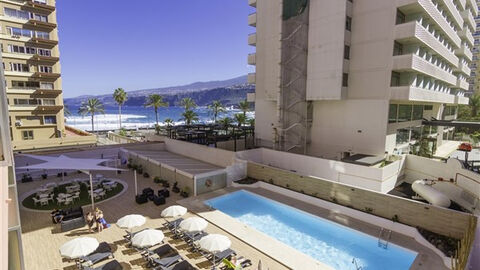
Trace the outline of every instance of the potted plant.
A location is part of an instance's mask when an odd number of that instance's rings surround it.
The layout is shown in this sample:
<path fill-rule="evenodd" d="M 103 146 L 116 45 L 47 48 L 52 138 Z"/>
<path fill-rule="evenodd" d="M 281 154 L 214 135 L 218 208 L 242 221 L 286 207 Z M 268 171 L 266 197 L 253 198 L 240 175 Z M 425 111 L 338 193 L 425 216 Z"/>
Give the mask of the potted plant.
<path fill-rule="evenodd" d="M 163 182 L 162 185 L 163 183 L 163 187 L 168 188 L 170 187 L 169 182 L 166 180 L 161 181 Z"/>
<path fill-rule="evenodd" d="M 153 182 L 158 184 L 162 182 L 161 181 L 160 177 L 156 176 L 155 176 L 153 180 L 155 181 Z"/>
<path fill-rule="evenodd" d="M 148 172 L 144 172 L 143 174 L 144 178 L 149 178 L 149 176 Z"/>

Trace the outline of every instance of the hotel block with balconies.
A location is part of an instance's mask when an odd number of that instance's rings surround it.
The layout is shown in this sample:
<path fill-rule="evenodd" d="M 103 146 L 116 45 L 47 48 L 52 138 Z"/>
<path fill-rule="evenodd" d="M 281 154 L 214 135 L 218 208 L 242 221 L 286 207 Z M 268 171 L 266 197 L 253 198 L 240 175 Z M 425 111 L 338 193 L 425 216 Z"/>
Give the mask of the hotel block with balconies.
<path fill-rule="evenodd" d="M 469 66 L 473 58 L 472 51 L 476 24 L 474 19 L 478 14 L 477 2 L 473 0 L 378 0 L 361 1 L 341 0 L 284 0 L 260 1 L 250 0 L 249 4 L 257 10 L 248 17 L 249 26 L 255 27 L 256 32 L 248 36 L 248 44 L 255 46 L 256 52 L 248 55 L 248 63 L 256 66 L 256 72 L 248 76 L 250 82 L 256 82 L 255 102 L 257 146 L 269 147 L 280 150 L 337 159 L 355 153 L 378 155 L 410 151 L 412 146 L 422 138 L 427 138 L 434 148 L 440 146 L 444 140 L 452 138 L 453 128 L 422 126 L 422 119 L 455 119 L 458 104 L 467 104 L 468 100 L 464 95 L 469 86 L 467 80 L 472 72 Z"/>
<path fill-rule="evenodd" d="M 0 40 L 8 101 L 9 119 L 12 143 L 14 150 L 19 150 L 91 143 L 93 136 L 89 136 L 88 140 L 79 136 L 66 136 L 75 132 L 70 132 L 64 123 L 64 113 L 59 55 L 55 0 L 35 0 L 31 1 L 11 0 L 0 0 Z"/>

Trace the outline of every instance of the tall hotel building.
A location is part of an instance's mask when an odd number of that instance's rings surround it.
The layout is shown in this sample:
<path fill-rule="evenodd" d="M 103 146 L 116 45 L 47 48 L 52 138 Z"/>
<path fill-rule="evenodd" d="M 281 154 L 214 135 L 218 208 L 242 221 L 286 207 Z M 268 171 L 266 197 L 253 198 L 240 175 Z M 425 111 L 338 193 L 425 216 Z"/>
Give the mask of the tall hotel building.
<path fill-rule="evenodd" d="M 6 91 L 8 99 L 9 123 L 12 143 L 14 150 L 30 149 L 61 145 L 66 134 L 64 122 L 63 102 L 61 84 L 55 0 L 47 0 L 24 1 L 16 0 L 0 0 L 0 22 L 1 26 L 0 39 L 6 83 Z"/>
<path fill-rule="evenodd" d="M 477 27 L 476 32 L 473 34 L 474 38 L 473 56 L 473 60 L 470 66 L 471 70 L 471 76 L 469 81 L 470 85 L 469 93 L 470 95 L 474 93 L 480 93 L 480 76 L 478 76 L 477 68 L 480 67 L 480 30 L 478 27 L 480 24 L 480 15 L 475 16 L 475 21 L 477 25 Z M 479 5 L 480 7 L 480 1 L 477 0 L 477 5 Z"/>
<path fill-rule="evenodd" d="M 262 1 L 249 0 L 249 4 L 256 8 L 256 12 L 249 15 L 247 22 L 257 30 L 248 37 L 249 44 L 256 47 L 256 52 L 248 56 L 248 63 L 256 66 L 256 72 L 248 75 L 249 81 L 256 84 L 256 92 L 248 98 L 255 103 L 256 122 L 255 133 L 258 146 L 328 158 L 337 159 L 353 154 L 382 155 L 409 151 L 411 145 L 422 138 L 426 138 L 438 147 L 444 140 L 452 138 L 453 128 L 424 126 L 421 119 L 455 119 L 458 105 L 468 103 L 465 93 L 468 89 L 469 65 L 473 57 L 472 53 L 478 8 L 475 0 L 279 0 Z"/>

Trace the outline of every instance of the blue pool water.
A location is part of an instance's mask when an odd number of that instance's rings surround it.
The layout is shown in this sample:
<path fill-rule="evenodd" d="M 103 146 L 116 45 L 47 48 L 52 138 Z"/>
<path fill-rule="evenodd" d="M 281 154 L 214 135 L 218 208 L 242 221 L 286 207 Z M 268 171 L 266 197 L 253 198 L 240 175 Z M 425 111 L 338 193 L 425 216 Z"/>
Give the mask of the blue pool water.
<path fill-rule="evenodd" d="M 357 261 L 363 270 L 408 270 L 416 257 L 417 253 L 390 243 L 387 249 L 379 247 L 377 239 L 371 236 L 330 221 L 312 215 L 297 209 L 240 189 L 240 191 L 235 192 L 208 200 L 206 204 L 225 213 L 242 222 L 310 256 L 319 261 L 331 266 L 337 270 L 357 270 L 352 263 L 354 257 Z"/>

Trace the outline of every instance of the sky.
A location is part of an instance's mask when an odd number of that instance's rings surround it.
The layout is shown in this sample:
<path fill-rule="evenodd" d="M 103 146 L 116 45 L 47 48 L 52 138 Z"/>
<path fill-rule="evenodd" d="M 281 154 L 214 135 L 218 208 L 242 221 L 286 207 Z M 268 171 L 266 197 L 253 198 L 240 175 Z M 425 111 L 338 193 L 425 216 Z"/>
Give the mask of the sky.
<path fill-rule="evenodd" d="M 180 85 L 199 81 L 222 80 L 244 75 L 255 70 L 247 65 L 247 55 L 256 49 L 247 44 L 247 35 L 256 31 L 253 27 L 248 26 L 247 16 L 255 10 L 247 4 L 246 0 L 85 0 L 78 1 L 57 0 L 57 14 L 63 93 L 65 98 L 88 94 L 110 94 L 115 89 L 122 86 L 126 91 Z"/>

